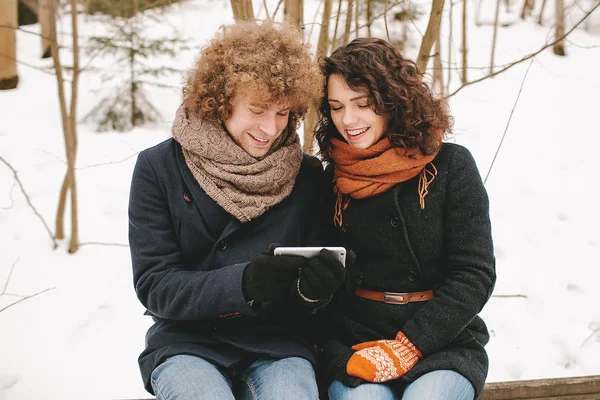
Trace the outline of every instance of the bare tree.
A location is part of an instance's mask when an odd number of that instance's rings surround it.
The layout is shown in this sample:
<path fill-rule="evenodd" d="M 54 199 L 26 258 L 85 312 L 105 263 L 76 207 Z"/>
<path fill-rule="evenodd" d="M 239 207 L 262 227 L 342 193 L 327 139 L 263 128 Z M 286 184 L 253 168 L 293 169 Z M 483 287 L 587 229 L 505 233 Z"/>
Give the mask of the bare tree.
<path fill-rule="evenodd" d="M 543 14 L 546 4 L 547 0 L 542 0 L 542 4 L 540 10 L 538 20 L 538 24 L 541 25 L 543 24 Z"/>
<path fill-rule="evenodd" d="M 463 84 L 467 84 L 467 4 L 468 0 L 463 0 L 462 21 L 462 46 L 461 50 L 462 54 L 462 70 L 461 79 Z"/>
<path fill-rule="evenodd" d="M 368 37 L 372 37 L 371 26 L 373 19 L 373 0 L 366 0 L 366 9 L 367 29 L 367 33 Z"/>
<path fill-rule="evenodd" d="M 348 43 L 349 42 L 353 13 L 353 0 L 347 0 L 347 11 L 345 24 L 345 28 L 343 38 L 343 43 L 344 45 Z"/>
<path fill-rule="evenodd" d="M 433 76 L 434 82 L 434 87 L 436 83 L 438 86 L 439 94 L 443 96 L 444 92 L 444 80 L 442 63 L 441 56 L 441 29 L 438 32 L 438 37 L 435 44 L 434 67 L 434 72 Z"/>
<path fill-rule="evenodd" d="M 343 0 L 338 0 L 338 7 L 337 12 L 334 29 L 333 36 L 331 39 L 331 51 L 332 53 L 336 44 L 338 28 L 341 13 L 342 3 L 343 5 Z"/>
<path fill-rule="evenodd" d="M 557 40 L 565 36 L 565 27 L 564 22 L 565 18 L 564 7 L 564 0 L 555 0 L 555 14 L 556 20 L 555 37 Z M 559 40 L 554 44 L 553 48 L 554 54 L 561 56 L 565 56 L 566 54 L 563 40 Z"/>
<path fill-rule="evenodd" d="M 303 16 L 304 12 L 303 5 L 303 0 L 285 0 L 284 5 L 284 18 L 297 26 L 301 29 L 304 29 L 304 20 Z"/>
<path fill-rule="evenodd" d="M 490 67 L 489 73 L 491 74 L 493 73 L 495 52 L 498 26 L 499 15 L 500 5 L 501 0 L 497 0 L 496 3 L 494 22 L 493 35 L 491 52 Z"/>
<path fill-rule="evenodd" d="M 452 65 L 453 40 L 453 1 L 451 0 L 449 2 L 449 13 L 448 46 L 448 56 L 447 63 L 449 66 Z M 446 83 L 446 92 L 449 92 L 452 73 L 453 73 L 452 68 L 448 68 L 448 73 Z"/>
<path fill-rule="evenodd" d="M 14 89 L 18 86 L 19 78 L 17 70 L 16 43 L 16 31 L 18 27 L 18 0 L 2 0 L 0 3 L 0 90 L 5 90 Z"/>
<path fill-rule="evenodd" d="M 51 25 L 50 10 L 52 9 L 56 9 L 56 0 L 40 0 L 39 5 L 38 17 L 41 28 L 41 36 L 42 58 L 47 58 L 51 57 L 50 50 L 50 43 L 48 39 L 50 35 L 50 23 Z"/>
<path fill-rule="evenodd" d="M 433 0 L 431 11 L 427 28 L 422 40 L 417 61 L 417 66 L 421 72 L 425 72 L 430 55 L 431 49 L 434 43 L 438 38 L 440 29 L 444 0 Z"/>
<path fill-rule="evenodd" d="M 62 240 L 65 236 L 64 231 L 64 215 L 66 207 L 67 193 L 70 193 L 71 221 L 71 234 L 69 248 L 70 253 L 76 252 L 79 246 L 77 202 L 77 188 L 75 174 L 75 164 L 77 149 L 77 103 L 78 85 L 80 69 L 79 64 L 79 54 L 77 13 L 77 0 L 70 0 L 71 10 L 72 43 L 73 59 L 69 109 L 67 111 L 67 102 L 65 90 L 65 79 L 63 66 L 61 63 L 57 36 L 56 3 L 51 3 L 50 12 L 50 45 L 57 82 L 62 124 L 65 143 L 67 163 L 67 171 L 60 192 L 59 200 L 56 217 L 56 224 L 55 237 Z"/>
<path fill-rule="evenodd" d="M 332 5 L 332 0 L 324 0 L 324 11 L 323 9 L 321 28 L 316 53 L 316 57 L 317 59 L 325 55 L 329 46 L 329 22 L 331 17 Z M 318 117 L 318 110 L 315 108 L 319 105 L 312 105 L 307 112 L 304 121 L 304 138 L 303 149 L 306 154 L 313 154 L 314 131 Z"/>
<path fill-rule="evenodd" d="M 233 13 L 234 19 L 236 21 L 253 20 L 255 19 L 252 4 L 252 0 L 231 0 L 231 5 Z"/>
<path fill-rule="evenodd" d="M 530 15 L 534 7 L 534 0 L 524 0 L 522 9 L 520 17 L 523 21 L 526 17 L 526 16 Z"/>

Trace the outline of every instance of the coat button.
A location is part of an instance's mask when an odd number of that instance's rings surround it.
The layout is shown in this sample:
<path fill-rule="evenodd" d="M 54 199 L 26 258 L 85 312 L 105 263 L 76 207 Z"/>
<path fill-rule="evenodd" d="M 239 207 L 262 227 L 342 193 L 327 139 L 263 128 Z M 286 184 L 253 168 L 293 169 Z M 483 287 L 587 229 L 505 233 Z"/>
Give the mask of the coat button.
<path fill-rule="evenodd" d="M 185 202 L 190 203 L 192 202 L 192 198 L 190 194 L 188 193 L 184 193 L 183 198 Z"/>
<path fill-rule="evenodd" d="M 362 286 L 364 284 L 365 280 L 364 276 L 362 275 L 360 275 L 356 277 L 355 281 L 358 286 Z"/>
<path fill-rule="evenodd" d="M 217 249 L 222 251 L 226 249 L 227 247 L 227 243 L 225 241 L 221 241 L 217 243 Z"/>
<path fill-rule="evenodd" d="M 391 226 L 395 228 L 399 226 L 400 222 L 398 217 L 392 217 L 390 221 Z"/>
<path fill-rule="evenodd" d="M 341 227 L 341 229 L 343 232 L 347 232 L 348 228 L 348 224 L 345 222 L 344 222 Z"/>
<path fill-rule="evenodd" d="M 410 271 L 407 276 L 407 279 L 412 282 L 416 281 L 418 278 L 418 274 L 414 271 Z"/>

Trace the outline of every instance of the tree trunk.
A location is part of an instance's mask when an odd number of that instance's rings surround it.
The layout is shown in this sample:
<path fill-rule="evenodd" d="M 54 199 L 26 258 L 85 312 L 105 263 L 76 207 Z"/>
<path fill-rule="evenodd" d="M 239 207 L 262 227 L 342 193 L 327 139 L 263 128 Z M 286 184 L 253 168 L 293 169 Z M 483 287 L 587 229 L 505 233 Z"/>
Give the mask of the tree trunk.
<path fill-rule="evenodd" d="M 255 20 L 254 15 L 253 8 L 251 0 L 231 0 L 231 3 L 234 19 L 237 22 L 247 20 Z"/>
<path fill-rule="evenodd" d="M 343 43 L 344 45 L 348 43 L 349 41 L 351 27 L 352 23 L 353 11 L 354 3 L 353 5 L 353 0 L 347 0 L 347 12 L 345 24 L 345 28 L 343 38 Z"/>
<path fill-rule="evenodd" d="M 331 39 L 331 48 L 330 53 L 331 51 L 332 53 L 335 48 L 337 39 L 337 35 L 342 6 L 343 0 L 338 0 L 338 6 L 335 24 L 334 29 L 333 36 Z"/>
<path fill-rule="evenodd" d="M 5 25 L 8 27 L 0 27 L 0 90 L 4 90 L 15 89 L 18 85 L 19 79 L 16 64 L 17 57 L 16 52 L 16 31 L 18 27 L 18 0 L 0 0 L 0 25 Z"/>
<path fill-rule="evenodd" d="M 542 0 L 542 4 L 540 10 L 539 16 L 538 19 L 538 23 L 539 25 L 543 25 L 543 14 L 546 4 L 547 0 Z"/>
<path fill-rule="evenodd" d="M 355 32 L 354 30 L 355 38 L 360 36 L 359 17 L 360 13 L 359 4 L 359 0 L 356 0 L 354 1 L 355 5 L 355 14 L 354 12 L 355 20 Z"/>
<path fill-rule="evenodd" d="M 304 25 L 303 12 L 304 14 L 303 5 L 303 0 L 285 0 L 284 5 L 284 18 L 297 26 L 301 29 L 304 30 Z"/>
<path fill-rule="evenodd" d="M 564 17 L 564 0 L 555 0 L 556 25 L 555 36 L 555 40 L 558 40 L 564 37 L 565 32 Z M 554 44 L 553 48 L 554 54 L 561 56 L 565 56 L 566 54 L 564 46 L 564 40 L 561 40 Z"/>
<path fill-rule="evenodd" d="M 441 57 L 441 34 L 439 29 L 438 32 L 438 37 L 435 44 L 434 69 L 434 83 L 437 83 L 439 90 L 438 94 L 443 97 L 444 93 L 444 82 L 442 66 Z"/>
<path fill-rule="evenodd" d="M 497 35 L 500 5 L 501 0 L 497 0 L 496 3 L 494 22 L 493 35 L 491 53 L 490 65 L 489 74 L 493 74 L 494 64 L 494 60 L 496 44 Z"/>
<path fill-rule="evenodd" d="M 53 3 L 57 0 L 40 0 L 39 7 L 39 20 L 41 27 L 41 36 L 42 58 L 47 58 L 51 57 L 50 50 L 50 43 L 48 39 L 50 36 L 50 27 L 51 21 L 49 13 L 51 9 L 56 9 L 55 5 L 49 3 Z"/>
<path fill-rule="evenodd" d="M 446 83 L 446 93 L 450 93 L 450 86 L 451 78 L 453 70 L 452 65 L 453 38 L 453 1 L 451 0 L 449 3 L 449 13 L 448 46 L 448 57 L 447 61 L 448 69 L 448 73 Z"/>
<path fill-rule="evenodd" d="M 318 59 L 323 56 L 326 55 L 329 44 L 329 22 L 331 17 L 332 3 L 333 0 L 324 0 L 324 9 L 322 15 L 322 21 L 318 44 L 315 57 Z M 314 131 L 318 120 L 319 114 L 316 108 L 319 105 L 313 105 L 308 110 L 304 120 L 304 138 L 303 149 L 306 154 L 313 154 Z"/>
<path fill-rule="evenodd" d="M 80 73 L 77 16 L 77 0 L 70 0 L 73 48 L 73 63 L 70 106 L 68 111 L 64 85 L 65 81 L 58 46 L 56 28 L 56 3 L 50 5 L 50 48 L 56 74 L 60 107 L 67 161 L 67 170 L 60 193 L 57 211 L 55 236 L 58 240 L 64 238 L 64 214 L 66 207 L 67 193 L 70 193 L 71 219 L 71 234 L 68 253 L 75 253 L 79 248 L 78 225 L 78 204 L 75 173 L 75 164 L 77 149 L 77 102 L 79 71 Z"/>
<path fill-rule="evenodd" d="M 530 14 L 534 7 L 533 0 L 524 0 L 524 1 L 520 17 L 523 21 L 526 17 L 526 16 Z"/>
<path fill-rule="evenodd" d="M 373 19 L 373 3 L 372 5 L 373 0 L 366 0 L 367 28 L 367 35 L 368 37 L 372 37 L 371 26 Z"/>
<path fill-rule="evenodd" d="M 463 0 L 462 24 L 462 72 L 461 78 L 463 84 L 467 84 L 467 0 Z"/>
<path fill-rule="evenodd" d="M 433 0 L 430 16 L 427 28 L 422 41 L 419 52 L 419 55 L 417 59 L 417 68 L 423 73 L 425 73 L 431 50 L 432 47 L 439 35 L 442 13 L 444 4 L 444 0 Z"/>

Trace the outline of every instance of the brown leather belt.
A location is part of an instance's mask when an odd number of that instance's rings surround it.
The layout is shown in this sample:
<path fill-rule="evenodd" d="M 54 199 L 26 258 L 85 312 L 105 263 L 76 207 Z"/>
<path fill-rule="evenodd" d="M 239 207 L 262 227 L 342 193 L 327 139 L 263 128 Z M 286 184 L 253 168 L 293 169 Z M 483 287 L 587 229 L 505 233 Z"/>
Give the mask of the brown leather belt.
<path fill-rule="evenodd" d="M 431 290 L 420 292 L 405 293 L 385 292 L 377 292 L 357 287 L 355 291 L 355 294 L 360 297 L 389 304 L 405 304 L 412 302 L 426 301 L 431 299 L 435 296 L 433 290 Z"/>

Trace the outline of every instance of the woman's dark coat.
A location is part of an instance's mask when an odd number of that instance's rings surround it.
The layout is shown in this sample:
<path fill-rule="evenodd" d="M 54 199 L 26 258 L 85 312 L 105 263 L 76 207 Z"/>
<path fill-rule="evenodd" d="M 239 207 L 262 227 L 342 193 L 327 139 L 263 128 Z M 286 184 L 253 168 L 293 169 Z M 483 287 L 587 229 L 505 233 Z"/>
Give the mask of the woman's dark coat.
<path fill-rule="evenodd" d="M 276 358 L 296 356 L 315 362 L 313 349 L 307 335 L 310 325 L 305 321 L 314 309 L 298 314 L 296 305 L 266 303 L 257 308 L 249 305 L 243 295 L 242 276 L 245 267 L 255 254 L 265 251 L 272 242 L 286 246 L 314 246 L 327 244 L 329 216 L 324 214 L 326 208 L 322 202 L 324 186 L 324 173 L 320 161 L 305 155 L 292 192 L 288 197 L 259 217 L 247 223 L 240 222 L 227 213 L 202 190 L 187 167 L 179 143 L 170 139 L 140 153 L 134 170 L 130 196 L 129 219 L 129 234 L 135 289 L 138 297 L 155 321 L 146 336 L 146 348 L 138 359 L 146 389 L 151 392 L 150 376 L 153 370 L 168 357 L 179 354 L 196 355 L 225 368 L 234 368 L 240 363 L 247 363 L 249 358 L 258 355 Z"/>
<path fill-rule="evenodd" d="M 424 210 L 420 208 L 418 192 L 418 177 L 397 185 L 381 195 L 360 200 L 351 199 L 348 207 L 343 213 L 343 223 L 340 229 L 344 245 L 356 253 L 356 262 L 348 273 L 349 284 L 337 299 L 335 311 L 331 319 L 329 336 L 333 339 L 325 343 L 326 372 L 330 378 L 337 379 L 352 387 L 365 382 L 345 373 L 346 364 L 353 351 L 349 348 L 356 343 L 382 339 L 393 339 L 398 331 L 402 331 L 425 356 L 404 377 L 388 383 L 401 389 L 409 382 L 430 371 L 448 369 L 459 372 L 473 384 L 477 395 L 481 392 L 487 375 L 488 359 L 484 346 L 490 338 L 485 324 L 478 314 L 491 295 L 496 277 L 487 194 L 473 158 L 468 150 L 458 145 L 445 143 L 433 162 L 438 172 L 428 189 Z M 432 300 L 401 305 L 387 304 L 358 297 L 352 293 L 356 286 L 371 290 L 406 293 L 433 289 L 436 295 Z"/>

